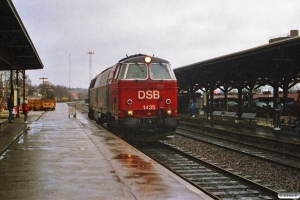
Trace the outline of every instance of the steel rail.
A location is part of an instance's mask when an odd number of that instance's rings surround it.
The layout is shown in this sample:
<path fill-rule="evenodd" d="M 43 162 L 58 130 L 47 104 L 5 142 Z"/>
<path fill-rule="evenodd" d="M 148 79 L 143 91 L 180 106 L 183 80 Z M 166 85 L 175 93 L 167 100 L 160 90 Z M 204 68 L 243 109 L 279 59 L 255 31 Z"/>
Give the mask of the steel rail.
<path fill-rule="evenodd" d="M 230 172 L 230 169 L 224 169 L 207 161 L 199 156 L 194 155 L 189 152 L 185 151 L 180 148 L 162 142 L 161 145 L 163 145 L 163 150 L 160 148 L 154 147 L 154 149 L 146 149 L 150 147 L 135 147 L 159 163 L 167 168 L 199 189 L 203 191 L 208 195 L 215 199 L 221 199 L 225 197 L 232 198 L 251 197 L 255 197 L 268 198 L 263 194 L 267 194 L 270 198 L 277 198 L 278 194 L 277 192 L 271 189 L 250 180 L 246 178 Z M 175 165 L 177 161 L 172 154 L 178 154 L 183 157 L 179 157 L 179 162 L 178 166 Z M 210 185 L 210 180 L 221 180 L 221 179 L 225 180 L 225 183 L 221 182 L 219 184 L 215 182 Z M 200 171 L 197 171 L 195 163 L 202 166 L 199 167 Z M 210 177 L 206 177 L 205 173 L 208 172 L 213 175 Z M 186 165 L 188 169 L 186 172 L 183 167 L 181 167 Z M 165 153 L 166 156 L 163 156 L 165 149 L 170 150 Z M 252 189 L 260 191 L 258 194 Z M 201 186 L 205 181 L 205 187 Z M 202 175 L 201 173 L 204 171 L 206 172 Z M 211 172 L 207 170 L 213 170 Z M 227 180 L 228 176 L 230 180 Z M 228 187 L 228 183 L 231 184 Z M 193 174 L 196 176 L 195 178 Z M 233 189 L 237 188 L 237 190 Z"/>
<path fill-rule="evenodd" d="M 251 145 L 243 142 L 238 141 L 234 141 L 226 138 L 209 135 L 201 132 L 183 128 L 178 126 L 176 134 L 191 138 L 191 139 L 200 141 L 226 149 L 234 151 L 239 153 L 257 158 L 266 161 L 276 164 L 278 164 L 285 167 L 294 169 L 300 171 L 300 157 L 295 155 L 281 152 L 275 150 L 269 149 L 255 145 Z M 215 140 L 214 142 L 209 141 L 204 138 L 202 138 L 198 137 L 199 134 L 203 135 L 206 137 L 214 138 Z M 198 134 L 197 136 L 189 135 L 186 134 L 188 133 L 180 132 L 179 129 L 186 131 L 187 131 Z M 282 161 L 282 157 L 286 157 L 291 158 L 287 160 L 291 163 L 289 163 Z M 253 151 L 253 148 L 257 150 L 259 151 Z M 226 145 L 221 143 L 224 143 L 227 142 Z M 222 140 L 221 142 L 216 140 Z M 259 152 L 260 153 L 255 153 L 255 152 Z M 236 146 L 239 145 L 238 147 Z"/>
<path fill-rule="evenodd" d="M 199 129 L 209 131 L 215 133 L 215 134 L 231 136 L 239 138 L 246 139 L 252 141 L 271 144 L 274 146 L 280 147 L 281 148 L 285 150 L 289 150 L 292 152 L 299 152 L 300 150 L 299 144 L 289 141 L 285 141 L 272 138 L 264 137 L 259 137 L 254 135 L 243 133 L 237 130 L 238 131 L 223 129 L 221 128 L 205 126 L 197 124 L 180 121 L 179 124 L 182 125 L 197 127 L 197 129 Z M 227 126 L 230 127 L 230 124 L 227 123 Z"/>

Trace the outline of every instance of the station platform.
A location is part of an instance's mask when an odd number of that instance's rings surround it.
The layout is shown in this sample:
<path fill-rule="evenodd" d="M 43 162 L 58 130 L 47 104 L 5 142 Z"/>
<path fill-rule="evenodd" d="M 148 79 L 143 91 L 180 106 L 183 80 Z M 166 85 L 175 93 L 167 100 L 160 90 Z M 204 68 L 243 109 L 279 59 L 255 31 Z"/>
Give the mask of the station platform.
<path fill-rule="evenodd" d="M 76 119 L 74 116 L 68 117 L 68 106 L 64 103 L 58 103 L 55 111 L 44 112 L 40 111 L 30 111 L 28 115 L 29 124 L 24 124 L 22 115 L 0 131 L 0 147 L 2 151 L 0 159 L 0 199 L 84 199 L 176 199 L 211 199 L 211 198 L 157 163 L 111 133 L 87 119 L 77 111 Z M 18 142 L 11 142 L 19 136 Z"/>
<path fill-rule="evenodd" d="M 178 114 L 179 121 L 191 123 L 206 127 L 211 127 L 217 129 L 229 131 L 263 138 L 268 138 L 274 140 L 293 143 L 294 144 L 300 144 L 300 135 L 297 130 L 291 129 L 290 131 L 289 127 L 282 127 L 281 130 L 274 130 L 272 124 L 264 118 L 258 118 L 255 124 L 251 123 L 247 123 L 241 122 L 238 123 L 220 120 L 208 119 L 203 115 L 198 114 L 194 117 L 190 117 L 189 114 Z"/>

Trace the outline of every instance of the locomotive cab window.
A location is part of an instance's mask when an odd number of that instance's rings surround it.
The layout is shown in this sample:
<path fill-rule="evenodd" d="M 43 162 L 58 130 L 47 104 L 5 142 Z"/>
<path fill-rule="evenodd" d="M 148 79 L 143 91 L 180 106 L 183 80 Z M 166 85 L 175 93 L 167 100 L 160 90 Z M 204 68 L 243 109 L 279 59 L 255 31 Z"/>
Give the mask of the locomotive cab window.
<path fill-rule="evenodd" d="M 113 81 L 116 81 L 118 77 L 120 68 L 120 66 L 117 66 L 115 71 Z"/>
<path fill-rule="evenodd" d="M 126 64 L 122 64 L 122 66 L 120 66 L 118 77 L 118 79 L 123 79 L 124 77 L 125 72 L 127 64 L 126 66 Z"/>
<path fill-rule="evenodd" d="M 128 67 L 126 75 L 126 79 L 146 79 L 147 77 L 147 66 L 144 64 L 140 64 L 137 63 L 133 64 L 129 64 Z"/>
<path fill-rule="evenodd" d="M 152 79 L 156 80 L 155 79 L 159 80 L 166 79 L 174 79 L 174 78 L 170 72 L 170 70 L 169 66 L 165 64 L 158 63 L 156 64 L 151 64 L 150 69 L 150 73 L 151 79 Z"/>

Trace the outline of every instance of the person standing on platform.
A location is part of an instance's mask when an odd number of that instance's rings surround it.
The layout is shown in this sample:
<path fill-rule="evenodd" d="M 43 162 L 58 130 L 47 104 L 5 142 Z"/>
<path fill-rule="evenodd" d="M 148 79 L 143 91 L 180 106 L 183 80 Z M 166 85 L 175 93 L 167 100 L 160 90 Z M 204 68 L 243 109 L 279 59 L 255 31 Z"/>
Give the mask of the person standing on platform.
<path fill-rule="evenodd" d="M 189 105 L 190 113 L 191 117 L 195 117 L 196 111 L 196 104 L 191 98 Z"/>
<path fill-rule="evenodd" d="M 12 123 L 13 116 L 13 112 L 14 106 L 13 96 L 11 95 L 9 99 L 7 101 L 7 107 L 9 111 L 9 116 L 8 117 L 9 123 Z"/>
<path fill-rule="evenodd" d="M 282 109 L 281 102 L 280 104 L 280 100 L 278 97 L 276 100 L 275 108 L 274 106 L 275 110 L 275 116 L 276 124 L 274 130 L 281 130 L 280 126 L 281 124 L 280 120 L 280 116 Z"/>
<path fill-rule="evenodd" d="M 26 99 L 23 104 L 23 108 L 21 109 L 23 109 L 24 119 L 24 123 L 28 123 L 27 120 L 27 114 L 29 111 L 28 102 Z"/>

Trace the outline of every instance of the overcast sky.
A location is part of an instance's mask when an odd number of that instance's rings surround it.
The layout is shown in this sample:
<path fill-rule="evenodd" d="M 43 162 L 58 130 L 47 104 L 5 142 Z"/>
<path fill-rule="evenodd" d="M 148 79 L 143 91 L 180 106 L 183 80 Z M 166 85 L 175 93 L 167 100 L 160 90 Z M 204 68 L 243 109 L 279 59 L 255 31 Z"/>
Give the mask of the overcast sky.
<path fill-rule="evenodd" d="M 190 64 L 266 44 L 271 36 L 282 35 L 288 35 L 291 30 L 300 30 L 300 2 L 296 0 L 233 0 L 227 1 L 215 0 L 101 0 L 12 0 L 25 27 L 31 38 L 44 66 L 43 70 L 31 70 L 25 71 L 35 86 L 43 82 L 39 78 L 46 77 L 51 84 L 85 88 L 89 87 L 89 51 L 95 52 L 92 56 L 92 77 L 96 76 L 103 70 L 113 65 L 118 61 L 128 55 L 140 53 L 156 56 L 170 61 L 173 69 Z"/>

